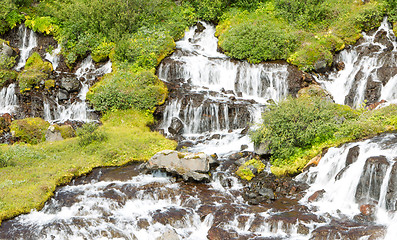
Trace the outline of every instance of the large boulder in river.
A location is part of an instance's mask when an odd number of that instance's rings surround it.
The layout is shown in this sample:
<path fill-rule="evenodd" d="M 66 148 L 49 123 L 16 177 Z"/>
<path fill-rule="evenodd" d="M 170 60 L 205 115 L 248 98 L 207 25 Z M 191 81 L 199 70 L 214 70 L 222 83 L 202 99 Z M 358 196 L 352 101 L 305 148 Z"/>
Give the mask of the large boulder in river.
<path fill-rule="evenodd" d="M 171 125 L 168 128 L 168 130 L 171 134 L 176 135 L 181 134 L 183 131 L 184 126 L 182 122 L 179 118 L 173 117 L 171 121 Z"/>
<path fill-rule="evenodd" d="M 210 179 L 208 173 L 210 169 L 210 156 L 203 153 L 184 153 L 171 150 L 165 150 L 155 154 L 146 164 L 145 166 L 149 171 L 161 169 L 172 174 L 176 174 L 183 177 L 185 181 L 189 180 L 200 181 L 209 181 Z"/>
<path fill-rule="evenodd" d="M 63 77 L 61 80 L 61 87 L 67 91 L 68 92 L 77 92 L 80 88 L 80 82 L 77 78 L 73 77 Z"/>

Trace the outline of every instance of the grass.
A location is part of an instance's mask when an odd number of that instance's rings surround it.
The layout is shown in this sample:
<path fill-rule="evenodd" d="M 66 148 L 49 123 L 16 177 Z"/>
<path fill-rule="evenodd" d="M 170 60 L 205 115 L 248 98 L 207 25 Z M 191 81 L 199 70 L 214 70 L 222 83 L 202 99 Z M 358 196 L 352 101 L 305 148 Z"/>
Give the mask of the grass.
<path fill-rule="evenodd" d="M 107 135 L 107 140 L 100 142 L 94 142 L 87 146 L 81 148 L 78 143 L 78 138 L 73 138 L 51 143 L 45 142 L 37 145 L 19 144 L 11 146 L 4 145 L 0 147 L 3 156 L 12 162 L 11 166 L 0 168 L 0 221 L 14 217 L 20 214 L 27 213 L 34 209 L 41 209 L 47 200 L 52 196 L 56 186 L 67 184 L 72 178 L 89 173 L 94 167 L 109 166 L 120 166 L 132 161 L 146 161 L 157 152 L 166 149 L 172 149 L 176 148 L 176 142 L 166 139 L 159 133 L 150 131 L 148 124 L 152 123 L 154 117 L 141 111 L 131 109 L 129 110 L 110 112 L 102 117 L 103 125 L 98 129 Z"/>

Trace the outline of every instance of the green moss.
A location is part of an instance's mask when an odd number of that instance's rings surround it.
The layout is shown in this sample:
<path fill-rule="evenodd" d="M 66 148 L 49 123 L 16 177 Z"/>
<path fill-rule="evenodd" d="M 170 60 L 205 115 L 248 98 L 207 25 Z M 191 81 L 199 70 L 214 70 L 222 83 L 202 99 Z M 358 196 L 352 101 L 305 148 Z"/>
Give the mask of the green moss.
<path fill-rule="evenodd" d="M 327 66 L 331 66 L 333 59 L 333 54 L 326 48 L 320 43 L 316 42 L 310 42 L 303 46 L 296 52 L 289 57 L 287 61 L 292 64 L 298 66 L 300 70 L 306 71 L 310 71 L 314 69 L 316 64 L 322 62 Z"/>
<path fill-rule="evenodd" d="M 58 130 L 60 131 L 61 135 L 64 139 L 71 138 L 76 136 L 76 134 L 72 126 L 68 125 L 61 125 L 63 126 L 59 126 Z"/>
<path fill-rule="evenodd" d="M 248 161 L 247 161 L 239 167 L 236 173 L 240 178 L 249 181 L 255 177 L 255 176 L 250 168 L 255 168 L 257 171 L 259 173 L 265 169 L 265 164 L 261 161 L 258 159 L 252 159 Z"/>
<path fill-rule="evenodd" d="M 113 42 L 109 42 L 103 41 L 94 49 L 93 49 L 91 54 L 92 58 L 95 62 L 101 62 L 106 60 L 109 56 L 110 52 L 114 49 L 115 45 Z"/>
<path fill-rule="evenodd" d="M 48 78 L 47 74 L 40 71 L 34 70 L 24 70 L 19 74 L 17 79 L 21 93 L 28 91 L 30 91 L 32 88 L 37 87 Z"/>
<path fill-rule="evenodd" d="M 11 82 L 12 82 L 17 79 L 18 73 L 16 71 L 12 70 L 1 70 L 0 68 L 0 88 L 1 88 L 5 85 Z"/>
<path fill-rule="evenodd" d="M 153 116 L 147 115 L 143 112 L 131 109 L 126 111 L 116 111 L 104 115 L 102 119 L 103 125 L 98 128 L 107 134 L 108 141 L 96 142 L 84 147 L 80 147 L 77 138 L 72 138 L 56 142 L 45 142 L 34 145 L 26 145 L 0 146 L 1 153 L 5 154 L 7 162 L 14 162 L 14 166 L 8 166 L 0 169 L 0 221 L 43 207 L 45 202 L 50 198 L 58 185 L 68 183 L 73 177 L 80 176 L 89 172 L 95 167 L 104 166 L 119 166 L 132 161 L 146 161 L 156 153 L 166 149 L 176 149 L 176 142 L 167 139 L 157 132 L 151 132 L 147 125 L 154 123 Z"/>
<path fill-rule="evenodd" d="M 50 124 L 44 120 L 40 118 L 25 118 L 27 119 L 16 120 L 11 123 L 11 125 L 10 129 L 13 134 L 13 136 L 17 137 L 20 141 L 31 144 L 36 144 L 45 141 L 45 133 L 48 128 Z"/>
<path fill-rule="evenodd" d="M 32 70 L 41 71 L 47 73 L 49 73 L 54 70 L 53 69 L 52 65 L 50 62 L 46 62 L 42 60 L 41 56 L 36 52 L 35 52 L 26 60 L 25 70 Z"/>
<path fill-rule="evenodd" d="M 394 22 L 393 25 L 393 31 L 396 36 L 397 36 L 397 22 Z"/>
<path fill-rule="evenodd" d="M 51 89 L 55 87 L 55 80 L 46 80 L 44 84 L 44 85 L 47 90 Z"/>

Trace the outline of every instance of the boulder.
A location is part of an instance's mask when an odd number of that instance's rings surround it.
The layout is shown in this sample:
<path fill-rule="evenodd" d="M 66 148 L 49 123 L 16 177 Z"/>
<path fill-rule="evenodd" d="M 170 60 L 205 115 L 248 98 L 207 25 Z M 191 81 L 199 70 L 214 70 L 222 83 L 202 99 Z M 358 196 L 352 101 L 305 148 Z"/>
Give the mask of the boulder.
<path fill-rule="evenodd" d="M 210 169 L 210 157 L 203 153 L 184 153 L 171 150 L 165 150 L 155 154 L 145 165 L 146 169 L 151 171 L 156 170 L 164 170 L 167 172 L 181 176 L 182 176 L 185 181 L 191 180 L 198 181 L 209 181 L 210 179 L 208 173 Z"/>
<path fill-rule="evenodd" d="M 0 57 L 12 57 L 14 54 L 14 50 L 9 46 L 5 43 L 3 42 L 0 47 Z"/>
<path fill-rule="evenodd" d="M 73 77 L 63 77 L 61 80 L 61 85 L 60 83 L 61 88 L 65 89 L 68 92 L 77 92 L 80 88 L 81 83 L 80 82 L 77 78 Z"/>
<path fill-rule="evenodd" d="M 270 149 L 268 148 L 270 143 L 271 142 L 268 141 L 264 142 L 263 144 L 263 142 L 259 144 L 254 144 L 254 150 L 255 154 L 260 155 L 265 155 L 270 154 Z"/>
<path fill-rule="evenodd" d="M 60 131 L 56 129 L 54 125 L 51 125 L 47 130 L 45 135 L 46 141 L 51 142 L 63 140 L 63 138 Z"/>
<path fill-rule="evenodd" d="M 58 96 L 58 100 L 62 101 L 64 100 L 68 100 L 69 98 L 69 94 L 66 90 L 62 89 L 59 89 Z"/>
<path fill-rule="evenodd" d="M 330 70 L 329 64 L 328 64 L 327 60 L 321 59 L 317 60 L 314 64 L 314 71 L 318 73 L 324 73 Z"/>
<path fill-rule="evenodd" d="M 171 134 L 176 135 L 181 134 L 183 130 L 184 126 L 182 122 L 179 118 L 175 117 L 173 117 L 171 121 L 171 125 L 168 128 L 168 130 Z"/>
<path fill-rule="evenodd" d="M 325 190 L 323 189 L 321 190 L 319 190 L 312 194 L 308 199 L 309 202 L 312 202 L 320 200 L 323 196 L 325 192 Z"/>

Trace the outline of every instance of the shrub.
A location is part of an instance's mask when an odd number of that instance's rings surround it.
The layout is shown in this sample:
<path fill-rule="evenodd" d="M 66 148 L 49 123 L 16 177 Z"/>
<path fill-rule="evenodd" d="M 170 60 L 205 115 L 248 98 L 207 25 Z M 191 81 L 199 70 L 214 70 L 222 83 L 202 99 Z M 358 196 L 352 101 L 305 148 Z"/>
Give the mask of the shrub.
<path fill-rule="evenodd" d="M 81 128 L 77 129 L 76 133 L 79 138 L 78 143 L 81 147 L 87 146 L 94 142 L 99 142 L 104 141 L 107 137 L 105 133 L 98 130 L 98 125 L 95 123 L 85 123 Z"/>
<path fill-rule="evenodd" d="M 19 74 L 17 79 L 21 93 L 28 91 L 29 91 L 34 87 L 38 87 L 40 83 L 45 81 L 47 79 L 48 75 L 40 71 L 34 70 L 24 70 Z"/>
<path fill-rule="evenodd" d="M 103 80 L 92 87 L 87 95 L 87 97 L 94 106 L 96 110 L 103 112 L 110 110 L 136 108 L 136 109 L 151 110 L 156 105 L 164 102 L 167 95 L 167 90 L 164 84 L 150 71 L 145 71 L 135 74 L 129 72 L 119 71 L 118 72 L 106 75 Z"/>
<path fill-rule="evenodd" d="M 0 68 L 0 88 L 1 88 L 9 83 L 15 81 L 18 75 L 16 71 L 10 70 L 1 70 Z"/>
<path fill-rule="evenodd" d="M 46 16 L 44 17 L 37 17 L 33 18 L 27 17 L 25 23 L 26 27 L 27 27 L 33 30 L 33 31 L 43 33 L 49 35 L 55 35 L 58 33 L 59 27 L 56 23 L 55 19 L 51 17 Z"/>
<path fill-rule="evenodd" d="M 289 158 L 303 149 L 307 149 L 316 144 L 321 143 L 334 138 L 334 134 L 338 129 L 342 119 L 347 119 L 354 118 L 353 110 L 348 111 L 338 108 L 338 105 L 330 102 L 325 99 L 318 97 L 303 97 L 297 99 L 289 98 L 277 104 L 270 105 L 268 110 L 263 115 L 263 123 L 260 128 L 253 132 L 252 137 L 255 144 L 268 141 L 268 147 L 271 151 L 273 162 L 280 161 L 275 164 L 283 164 L 283 161 L 288 161 Z"/>
<path fill-rule="evenodd" d="M 252 159 L 248 161 L 247 161 L 239 167 L 236 173 L 240 178 L 249 181 L 256 176 L 255 175 L 252 171 L 254 168 L 258 174 L 259 173 L 265 169 L 265 164 L 260 161 L 261 160 L 256 159 Z"/>
<path fill-rule="evenodd" d="M 113 42 L 102 41 L 95 49 L 93 49 L 91 54 L 92 58 L 95 62 L 101 62 L 106 60 L 109 56 L 110 52 L 114 49 L 115 45 Z"/>
<path fill-rule="evenodd" d="M 27 59 L 25 66 L 25 70 L 32 70 L 41 71 L 46 73 L 50 73 L 53 69 L 52 64 L 49 62 L 43 61 L 39 53 L 35 52 Z"/>
<path fill-rule="evenodd" d="M 16 120 L 11 123 L 11 125 L 10 129 L 13 134 L 13 136 L 17 137 L 19 140 L 30 144 L 36 144 L 45 141 L 45 133 L 48 128 L 50 124 L 44 120 L 40 118 L 25 118 L 27 119 Z"/>
<path fill-rule="evenodd" d="M 292 64 L 298 66 L 300 70 L 306 71 L 310 71 L 314 69 L 316 63 L 319 62 L 324 61 L 326 65 L 327 66 L 331 66 L 331 65 L 333 61 L 333 54 L 325 47 L 319 42 L 313 42 L 310 44 L 308 44 L 302 47 L 297 51 L 290 56 L 287 61 Z"/>

